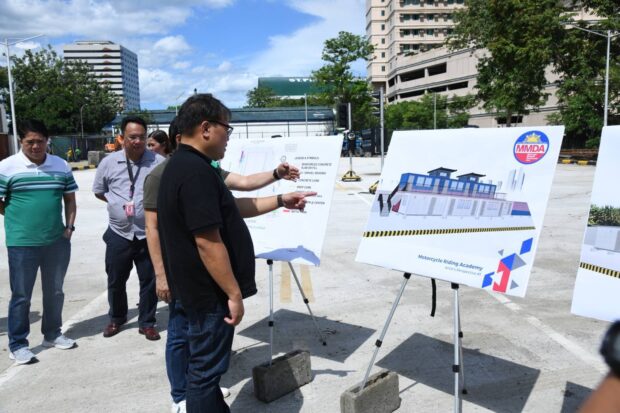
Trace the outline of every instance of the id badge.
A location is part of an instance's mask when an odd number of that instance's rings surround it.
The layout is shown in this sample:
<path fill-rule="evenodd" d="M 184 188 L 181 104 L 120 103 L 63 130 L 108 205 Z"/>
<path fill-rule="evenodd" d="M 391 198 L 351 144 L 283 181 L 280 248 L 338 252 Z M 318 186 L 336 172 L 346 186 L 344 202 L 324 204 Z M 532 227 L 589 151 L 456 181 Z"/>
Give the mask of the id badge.
<path fill-rule="evenodd" d="M 126 203 L 123 205 L 127 217 L 134 217 L 135 215 L 135 207 L 134 202 L 135 201 L 131 200 Z"/>

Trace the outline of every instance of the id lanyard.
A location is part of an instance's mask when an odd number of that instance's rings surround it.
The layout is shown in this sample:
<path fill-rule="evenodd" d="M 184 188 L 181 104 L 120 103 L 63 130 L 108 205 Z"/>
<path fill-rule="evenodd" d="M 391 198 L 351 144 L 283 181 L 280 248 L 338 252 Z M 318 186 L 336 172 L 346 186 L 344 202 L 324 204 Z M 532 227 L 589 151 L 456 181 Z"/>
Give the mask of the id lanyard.
<path fill-rule="evenodd" d="M 141 165 L 138 165 L 138 169 L 137 169 L 135 177 L 134 177 L 132 169 L 129 158 L 127 157 L 126 156 L 126 161 L 127 169 L 131 185 L 130 186 L 130 202 L 133 201 L 134 194 L 135 190 L 135 182 L 136 182 L 139 175 L 141 169 Z"/>

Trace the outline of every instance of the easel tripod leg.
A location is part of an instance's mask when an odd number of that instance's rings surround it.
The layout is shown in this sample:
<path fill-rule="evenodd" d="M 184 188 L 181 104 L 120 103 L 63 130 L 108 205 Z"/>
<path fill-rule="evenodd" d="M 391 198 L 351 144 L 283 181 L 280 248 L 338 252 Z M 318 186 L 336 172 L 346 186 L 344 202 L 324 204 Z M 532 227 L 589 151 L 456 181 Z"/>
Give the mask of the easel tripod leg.
<path fill-rule="evenodd" d="M 269 349 L 270 353 L 269 362 L 269 366 L 273 365 L 272 364 L 273 356 L 273 332 L 274 328 L 273 305 L 273 260 L 269 259 L 268 258 L 267 263 L 269 267 L 269 319 L 268 323 L 269 331 Z"/>
<path fill-rule="evenodd" d="M 288 264 L 289 266 L 302 297 L 314 324 L 320 339 L 320 340 L 324 346 L 327 344 L 325 339 L 319 327 L 315 317 L 309 305 L 309 301 L 306 296 L 304 292 L 300 282 L 294 269 L 291 263 L 289 261 Z"/>
<path fill-rule="evenodd" d="M 399 302 L 402 296 L 407 283 L 411 276 L 411 273 L 404 273 L 403 276 L 404 278 L 401 284 L 401 286 L 396 299 L 392 307 L 385 324 L 383 328 L 379 338 L 375 343 L 376 347 L 370 362 L 368 366 L 363 380 L 360 386 L 359 391 L 360 392 L 363 390 L 367 382 L 379 351 L 385 336 L 390 323 L 392 319 Z"/>
<path fill-rule="evenodd" d="M 460 299 L 459 301 L 459 315 L 458 319 L 459 339 L 460 337 L 459 344 L 460 366 L 461 391 L 462 394 L 467 394 L 465 375 L 463 352 L 463 348 L 462 344 L 463 334 L 461 326 L 460 309 Z"/>
<path fill-rule="evenodd" d="M 459 294 L 459 284 L 451 283 L 451 287 L 454 292 L 454 363 L 452 367 L 452 370 L 454 374 L 454 413 L 460 413 L 462 410 L 461 387 L 460 379 L 463 377 L 462 364 L 462 348 L 461 341 L 462 333 L 460 330 L 460 317 Z"/>

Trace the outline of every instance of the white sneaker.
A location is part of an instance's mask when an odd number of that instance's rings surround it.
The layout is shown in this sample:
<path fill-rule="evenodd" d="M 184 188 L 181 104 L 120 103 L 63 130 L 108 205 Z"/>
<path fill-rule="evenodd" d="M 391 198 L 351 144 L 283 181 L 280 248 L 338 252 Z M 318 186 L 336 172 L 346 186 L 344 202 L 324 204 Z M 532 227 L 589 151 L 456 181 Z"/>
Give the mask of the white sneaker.
<path fill-rule="evenodd" d="M 178 403 L 178 413 L 186 413 L 186 400 L 182 400 L 182 401 Z"/>
<path fill-rule="evenodd" d="M 224 398 L 230 397 L 231 393 L 229 389 L 229 388 L 224 387 L 220 387 L 220 389 L 222 393 Z"/>
<path fill-rule="evenodd" d="M 35 357 L 34 353 L 27 347 L 23 347 L 13 352 L 8 353 L 11 360 L 15 360 L 16 364 L 27 364 L 31 362 Z"/>
<path fill-rule="evenodd" d="M 62 334 L 52 341 L 48 341 L 44 339 L 41 346 L 50 348 L 53 347 L 64 350 L 73 348 L 76 344 L 75 340 L 68 338 Z"/>

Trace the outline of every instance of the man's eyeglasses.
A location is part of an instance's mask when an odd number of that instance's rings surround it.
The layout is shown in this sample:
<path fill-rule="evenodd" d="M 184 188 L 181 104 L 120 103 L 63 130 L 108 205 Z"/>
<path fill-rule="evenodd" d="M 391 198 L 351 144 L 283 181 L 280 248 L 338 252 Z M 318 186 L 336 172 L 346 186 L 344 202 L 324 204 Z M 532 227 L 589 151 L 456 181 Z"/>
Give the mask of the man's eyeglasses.
<path fill-rule="evenodd" d="M 230 137 L 234 129 L 233 127 L 226 123 L 220 121 L 214 120 L 209 120 L 209 122 L 218 124 L 226 128 L 227 133 L 228 137 Z"/>
<path fill-rule="evenodd" d="M 146 135 L 131 135 L 129 136 L 125 136 L 125 138 L 133 142 L 134 141 L 139 141 L 137 140 L 144 141 L 147 139 Z"/>

